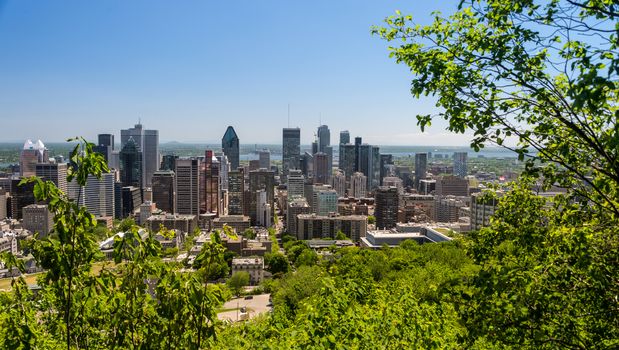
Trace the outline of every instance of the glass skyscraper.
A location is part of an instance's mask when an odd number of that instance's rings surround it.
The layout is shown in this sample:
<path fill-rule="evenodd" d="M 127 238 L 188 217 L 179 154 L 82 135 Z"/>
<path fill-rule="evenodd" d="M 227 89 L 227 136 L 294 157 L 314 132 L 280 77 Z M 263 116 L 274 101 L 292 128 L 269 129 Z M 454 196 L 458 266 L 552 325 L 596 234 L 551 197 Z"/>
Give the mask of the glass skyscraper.
<path fill-rule="evenodd" d="M 240 160 L 239 157 L 239 139 L 233 127 L 229 125 L 222 139 L 222 147 L 223 153 L 227 156 L 230 163 L 232 169 L 238 168 Z"/>

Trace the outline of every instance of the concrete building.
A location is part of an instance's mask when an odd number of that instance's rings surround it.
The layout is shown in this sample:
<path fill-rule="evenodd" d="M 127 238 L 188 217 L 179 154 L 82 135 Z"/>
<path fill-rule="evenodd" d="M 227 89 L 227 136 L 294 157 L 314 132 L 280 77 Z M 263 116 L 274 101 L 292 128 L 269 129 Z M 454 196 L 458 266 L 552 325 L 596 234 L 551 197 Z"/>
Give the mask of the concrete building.
<path fill-rule="evenodd" d="M 469 183 L 467 179 L 461 178 L 454 176 L 442 176 L 437 178 L 436 183 L 436 188 L 435 192 L 436 196 L 446 196 L 450 195 L 455 196 L 469 196 Z"/>
<path fill-rule="evenodd" d="M 6 190 L 0 187 L 0 220 L 4 220 L 8 216 L 7 209 L 7 195 Z"/>
<path fill-rule="evenodd" d="M 27 206 L 23 208 L 23 220 L 22 227 L 28 230 L 38 237 L 42 238 L 43 237 L 47 236 L 48 233 L 52 231 L 53 227 L 53 214 L 49 212 L 47 205 L 32 204 Z"/>
<path fill-rule="evenodd" d="M 311 212 L 311 208 L 304 197 L 297 197 L 288 202 L 287 208 L 286 219 L 286 228 L 288 233 L 292 235 L 296 236 L 298 231 L 297 228 L 297 216 L 301 214 L 308 214 Z"/>
<path fill-rule="evenodd" d="M 327 154 L 322 152 L 319 152 L 313 155 L 314 182 L 316 184 L 329 184 L 330 182 L 331 169 L 329 166 L 329 158 Z"/>
<path fill-rule="evenodd" d="M 245 258 L 232 258 L 232 274 L 239 272 L 247 272 L 250 277 L 250 285 L 257 285 L 261 283 L 264 278 L 264 259 L 260 257 L 249 257 Z"/>
<path fill-rule="evenodd" d="M 259 222 L 257 214 L 260 210 L 264 209 L 258 203 L 258 199 L 261 198 L 258 194 L 259 191 L 264 191 L 266 196 L 264 205 L 268 205 L 271 210 L 271 214 L 270 217 L 273 218 L 275 213 L 274 210 L 274 198 L 275 200 L 274 191 L 275 185 L 274 172 L 264 169 L 260 169 L 255 171 L 250 171 L 249 176 L 250 204 L 249 211 L 251 219 L 253 225 L 255 225 Z"/>
<path fill-rule="evenodd" d="M 338 163 L 339 169 L 343 171 L 345 176 L 348 181 L 354 172 L 355 174 L 356 162 L 355 145 L 348 143 L 346 144 L 339 144 L 339 151 L 340 157 Z"/>
<path fill-rule="evenodd" d="M 283 178 L 281 180 L 285 182 L 290 170 L 293 169 L 300 169 L 300 128 L 284 128 L 283 131 L 282 159 L 282 172 Z"/>
<path fill-rule="evenodd" d="M 433 179 L 424 179 L 420 180 L 420 185 L 418 191 L 420 194 L 424 195 L 428 195 L 433 193 L 436 189 L 436 185 L 437 181 Z"/>
<path fill-rule="evenodd" d="M 404 193 L 403 181 L 400 178 L 396 177 L 385 177 L 383 180 L 383 186 L 390 187 L 396 187 L 399 195 L 405 194 Z"/>
<path fill-rule="evenodd" d="M 175 172 L 170 170 L 159 170 L 154 173 L 152 179 L 152 201 L 156 203 L 157 208 L 167 213 L 175 213 L 176 184 L 175 177 Z"/>
<path fill-rule="evenodd" d="M 115 212 L 115 188 L 114 190 L 115 177 L 115 173 L 102 173 L 100 179 L 93 175 L 88 176 L 86 185 L 84 189 L 84 194 L 85 204 L 89 212 L 97 217 L 113 217 Z"/>
<path fill-rule="evenodd" d="M 245 213 L 244 209 L 245 203 L 244 199 L 245 185 L 244 168 L 241 167 L 234 170 L 231 170 L 228 175 L 228 215 L 242 215 Z"/>
<path fill-rule="evenodd" d="M 343 171 L 339 170 L 335 172 L 336 173 L 332 176 L 331 183 L 331 184 L 334 189 L 337 193 L 339 197 L 345 197 L 346 195 L 346 178 Z"/>
<path fill-rule="evenodd" d="M 39 163 L 35 165 L 35 170 L 36 176 L 46 181 L 50 181 L 54 183 L 59 189 L 65 193 L 67 193 L 67 163 Z"/>
<path fill-rule="evenodd" d="M 22 150 L 20 154 L 20 176 L 25 177 L 30 177 L 36 175 L 36 164 L 41 163 L 49 163 L 49 155 L 47 149 L 41 140 L 37 140 L 35 144 L 31 140 L 27 140 L 24 145 Z"/>
<path fill-rule="evenodd" d="M 424 179 L 426 178 L 427 168 L 427 153 L 416 153 L 415 156 L 415 172 L 414 187 L 415 189 L 419 190 L 419 186 L 420 180 Z"/>
<path fill-rule="evenodd" d="M 398 222 L 397 218 L 399 206 L 399 195 L 396 187 L 388 187 L 380 186 L 375 192 L 375 206 L 376 228 L 389 229 L 395 226 Z"/>
<path fill-rule="evenodd" d="M 471 230 L 478 230 L 485 226 L 488 226 L 490 223 L 490 217 L 494 215 L 498 202 L 498 198 L 494 196 L 486 195 L 482 193 L 475 193 L 471 195 L 470 218 Z"/>
<path fill-rule="evenodd" d="M 325 216 L 318 216 L 314 214 L 301 214 L 297 216 L 297 239 L 304 240 L 327 238 L 334 239 L 338 231 L 342 231 L 345 235 L 355 241 L 359 241 L 361 237 L 365 237 L 367 230 L 367 217 L 354 215 L 350 216 L 339 216 L 335 215 Z"/>
<path fill-rule="evenodd" d="M 358 198 L 363 198 L 367 197 L 367 177 L 360 172 L 356 172 L 351 176 L 350 183 L 350 189 L 349 194 L 348 192 L 349 197 Z"/>
<path fill-rule="evenodd" d="M 231 227 L 237 233 L 242 233 L 246 230 L 250 228 L 250 217 L 242 215 L 224 215 L 213 219 L 212 226 L 213 224 L 213 229 L 223 229 L 224 225 Z"/>
<path fill-rule="evenodd" d="M 139 217 L 138 224 L 144 226 L 146 225 L 146 222 L 148 218 L 152 216 L 152 215 L 156 210 L 156 204 L 150 201 L 146 201 L 140 205 L 139 208 Z"/>
<path fill-rule="evenodd" d="M 230 163 L 232 169 L 236 169 L 240 166 L 239 149 L 240 141 L 233 127 L 229 125 L 222 139 L 222 148 L 223 152 L 227 157 Z"/>
<path fill-rule="evenodd" d="M 18 254 L 18 240 L 17 235 L 13 232 L 0 232 L 0 253 L 9 252 L 14 255 Z"/>
<path fill-rule="evenodd" d="M 274 209 L 273 211 L 274 201 L 269 202 L 268 199 L 267 191 L 263 189 L 264 190 L 259 190 L 255 193 L 256 197 L 256 212 L 255 214 L 256 220 L 255 224 L 258 226 L 269 227 L 273 225 L 273 217 Z"/>
<path fill-rule="evenodd" d="M 305 178 L 302 173 L 301 170 L 291 169 L 288 176 L 287 180 L 287 184 L 288 200 L 291 201 L 297 198 L 304 198 L 304 188 Z"/>
<path fill-rule="evenodd" d="M 441 242 L 453 240 L 445 233 L 450 230 L 440 227 L 435 227 L 425 224 L 414 224 L 412 225 L 404 225 L 388 230 L 376 230 L 368 231 L 365 237 L 361 238 L 361 247 L 373 249 L 380 249 L 385 245 L 392 247 L 396 247 L 406 240 L 413 240 L 420 244 Z"/>
<path fill-rule="evenodd" d="M 270 160 L 270 151 L 267 149 L 262 149 L 264 150 L 257 151 L 259 163 L 259 168 L 261 168 L 270 169 L 271 165 Z"/>
<path fill-rule="evenodd" d="M 120 151 L 121 170 L 123 167 L 123 150 L 131 138 L 134 142 L 140 159 L 140 185 L 146 187 L 151 187 L 153 173 L 158 170 L 160 165 L 159 154 L 159 137 L 158 130 L 144 130 L 142 124 L 138 123 L 132 128 L 121 130 L 121 153 Z M 136 186 L 136 184 L 130 184 L 123 181 L 123 186 Z"/>
<path fill-rule="evenodd" d="M 167 229 L 171 229 L 178 230 L 184 233 L 193 233 L 198 226 L 198 217 L 195 215 L 171 214 L 163 214 L 159 215 L 151 215 L 146 221 L 146 228 L 152 231 L 158 231 L 161 224 Z"/>
<path fill-rule="evenodd" d="M 219 172 L 220 168 L 218 159 L 214 155 L 213 150 L 207 150 L 205 153 L 204 167 L 205 185 L 204 189 L 205 197 L 205 204 L 201 211 L 202 212 L 220 214 L 219 208 L 220 206 L 220 189 L 221 191 Z"/>
<path fill-rule="evenodd" d="M 200 160 L 196 158 L 190 158 L 188 159 L 177 159 L 175 164 L 176 172 L 176 202 L 174 206 L 178 214 L 195 215 L 196 217 L 200 214 L 200 210 L 199 206 L 200 202 Z"/>
<path fill-rule="evenodd" d="M 466 197 L 447 196 L 445 197 L 436 197 L 435 211 L 436 209 L 435 221 L 440 222 L 455 222 L 459 221 L 460 208 L 467 206 Z"/>

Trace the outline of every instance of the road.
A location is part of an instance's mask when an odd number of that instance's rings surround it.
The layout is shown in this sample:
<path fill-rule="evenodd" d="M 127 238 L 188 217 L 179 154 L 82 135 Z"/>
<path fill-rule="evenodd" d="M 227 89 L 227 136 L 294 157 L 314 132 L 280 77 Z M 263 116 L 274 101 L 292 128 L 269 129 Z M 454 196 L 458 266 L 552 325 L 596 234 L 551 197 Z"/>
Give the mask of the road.
<path fill-rule="evenodd" d="M 218 318 L 221 320 L 229 320 L 233 322 L 238 321 L 238 316 L 240 313 L 239 309 L 246 306 L 250 319 L 260 314 L 270 311 L 272 308 L 268 306 L 270 294 L 262 294 L 260 295 L 254 295 L 253 299 L 247 300 L 243 298 L 239 298 L 233 299 L 225 303 L 222 308 L 229 311 L 218 313 Z"/>

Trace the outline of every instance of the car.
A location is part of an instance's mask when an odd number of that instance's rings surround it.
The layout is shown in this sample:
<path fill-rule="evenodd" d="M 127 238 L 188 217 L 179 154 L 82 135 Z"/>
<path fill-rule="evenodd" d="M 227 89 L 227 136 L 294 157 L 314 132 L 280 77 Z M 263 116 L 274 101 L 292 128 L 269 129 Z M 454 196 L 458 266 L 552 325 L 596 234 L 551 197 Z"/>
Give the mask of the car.
<path fill-rule="evenodd" d="M 249 300 L 253 299 L 253 296 L 251 295 L 247 296 L 244 297 L 245 300 Z"/>

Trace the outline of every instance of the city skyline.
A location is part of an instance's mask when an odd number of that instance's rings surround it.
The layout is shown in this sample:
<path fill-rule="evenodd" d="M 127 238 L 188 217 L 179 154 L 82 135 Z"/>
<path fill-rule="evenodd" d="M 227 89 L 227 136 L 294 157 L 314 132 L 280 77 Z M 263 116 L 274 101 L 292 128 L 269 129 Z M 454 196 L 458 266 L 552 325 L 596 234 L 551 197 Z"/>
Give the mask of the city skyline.
<path fill-rule="evenodd" d="M 301 127 L 301 144 L 311 144 L 318 125 L 327 124 L 334 134 L 346 129 L 373 144 L 396 145 L 467 145 L 470 137 L 444 132 L 445 123 L 439 122 L 424 135 L 419 131 L 415 114 L 437 113 L 433 99 L 415 100 L 409 93 L 411 77 L 406 68 L 392 63 L 385 43 L 370 34 L 371 25 L 381 25 L 384 18 L 394 14 L 396 9 L 415 14 L 421 23 L 427 23 L 436 5 L 391 1 L 378 3 L 345 1 L 336 3 L 321 1 L 310 4 L 269 3 L 257 4 L 190 2 L 170 5 L 160 2 L 117 3 L 41 2 L 6 2 L 0 5 L 0 47 L 5 53 L 0 59 L 0 104 L 4 106 L 0 114 L 5 127 L 15 132 L 0 141 L 9 142 L 35 137 L 56 143 L 76 134 L 93 140 L 98 133 L 113 133 L 140 120 L 146 127 L 161 131 L 161 142 L 216 143 L 228 125 L 232 125 L 245 143 L 279 144 L 281 128 Z M 23 120 L 30 120 L 28 131 L 21 127 Z M 453 4 L 444 4 L 445 13 L 450 13 Z M 233 19 L 238 26 L 229 26 Z"/>

